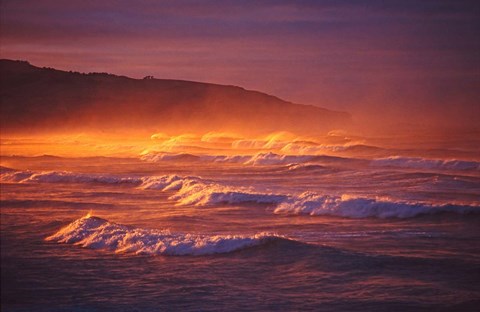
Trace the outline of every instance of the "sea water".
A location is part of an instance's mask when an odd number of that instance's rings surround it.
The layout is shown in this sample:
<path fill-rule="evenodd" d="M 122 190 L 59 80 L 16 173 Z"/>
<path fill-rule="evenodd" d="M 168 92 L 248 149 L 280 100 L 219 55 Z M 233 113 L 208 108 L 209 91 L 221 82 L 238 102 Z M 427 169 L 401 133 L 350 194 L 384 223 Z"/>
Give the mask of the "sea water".
<path fill-rule="evenodd" d="M 194 155 L 167 153 L 150 153 L 137 157 L 94 157 L 76 158 L 45 156 L 36 157 L 2 156 L 1 181 L 1 287 L 2 311 L 430 311 L 476 311 L 480 306 L 480 165 L 476 157 L 459 158 L 386 155 L 367 157 L 311 155 L 288 155 L 268 152 L 249 155 Z"/>

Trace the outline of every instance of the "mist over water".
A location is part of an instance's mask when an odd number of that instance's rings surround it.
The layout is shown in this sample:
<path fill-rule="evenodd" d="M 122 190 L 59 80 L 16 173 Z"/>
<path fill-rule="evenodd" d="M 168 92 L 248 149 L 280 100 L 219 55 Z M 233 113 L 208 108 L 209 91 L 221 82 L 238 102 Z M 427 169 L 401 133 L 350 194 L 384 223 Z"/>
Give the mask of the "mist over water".
<path fill-rule="evenodd" d="M 89 137 L 63 138 L 64 156 L 14 156 L 16 146 L 30 146 L 33 154 L 42 154 L 42 148 L 50 149 L 58 143 L 51 141 L 35 145 L 15 138 L 2 145 L 9 153 L 1 158 L 2 242 L 2 301 L 9 310 L 63 311 L 78 310 L 134 311 L 183 310 L 187 311 L 256 310 L 396 311 L 413 310 L 471 310 L 478 306 L 480 261 L 477 241 L 480 237 L 480 162 L 477 142 L 470 140 L 439 140 L 417 137 L 424 145 L 412 144 L 412 139 L 352 136 L 343 131 L 334 131 L 322 137 L 304 136 L 283 132 L 253 137 L 230 133 L 219 133 L 170 135 L 157 133 L 128 150 L 128 142 L 88 141 Z M 107 151 L 120 156 L 94 156 Z"/>

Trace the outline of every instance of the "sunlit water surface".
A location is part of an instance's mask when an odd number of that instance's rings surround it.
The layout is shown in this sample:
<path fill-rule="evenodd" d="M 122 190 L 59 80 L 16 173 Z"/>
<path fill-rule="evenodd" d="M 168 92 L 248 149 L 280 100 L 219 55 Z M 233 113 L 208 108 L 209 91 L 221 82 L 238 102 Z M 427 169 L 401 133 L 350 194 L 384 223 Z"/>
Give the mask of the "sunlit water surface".
<path fill-rule="evenodd" d="M 106 158 L 6 157 L 2 158 L 1 211 L 1 281 L 2 311 L 289 311 L 475 311 L 480 305 L 480 173 L 477 161 L 460 164 L 394 161 L 327 157 L 311 159 L 276 160 L 274 155 L 262 156 L 274 160 L 247 164 L 245 158 L 238 162 L 192 161 L 148 161 L 132 158 Z"/>

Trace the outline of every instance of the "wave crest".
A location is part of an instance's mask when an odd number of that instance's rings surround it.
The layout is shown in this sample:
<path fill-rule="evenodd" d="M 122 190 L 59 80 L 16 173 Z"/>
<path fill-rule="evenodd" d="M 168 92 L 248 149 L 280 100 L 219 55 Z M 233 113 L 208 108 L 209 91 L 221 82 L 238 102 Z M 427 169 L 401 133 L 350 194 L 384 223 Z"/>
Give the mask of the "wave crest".
<path fill-rule="evenodd" d="M 336 156 L 318 155 L 306 154 L 301 155 L 281 154 L 270 152 L 263 152 L 252 155 L 233 155 L 229 156 L 225 155 L 202 155 L 198 156 L 189 154 L 179 154 L 160 152 L 149 152 L 141 156 L 142 160 L 150 162 L 166 162 L 171 161 L 200 162 L 226 163 L 239 164 L 251 166 L 269 166 L 306 163 L 313 162 L 321 162 L 330 164 L 345 163 L 358 163 L 359 159 L 338 157 Z"/>
<path fill-rule="evenodd" d="M 13 169 L 7 168 L 9 170 L 2 170 L 1 174 L 0 175 L 0 181 L 3 182 L 21 182 L 28 179 L 29 178 L 35 173 L 31 171 L 18 171 Z"/>
<path fill-rule="evenodd" d="M 321 195 L 311 192 L 305 192 L 298 196 L 292 197 L 281 203 L 275 208 L 274 213 L 280 214 L 284 213 L 289 214 L 328 215 L 355 218 L 377 217 L 380 218 L 410 218 L 418 215 L 439 213 L 444 212 L 450 212 L 462 214 L 467 213 L 476 213 L 480 212 L 480 206 L 457 205 L 451 204 L 438 205 L 422 203 L 412 203 L 397 201 L 393 201 L 386 199 L 376 199 L 356 197 L 352 197 L 345 195 L 341 196 Z"/>
<path fill-rule="evenodd" d="M 438 204 L 418 202 L 398 201 L 387 199 L 352 197 L 346 196 L 324 195 L 308 192 L 297 195 L 283 193 L 272 193 L 251 187 L 228 185 L 194 176 L 183 176 L 173 175 L 138 177 L 124 177 L 108 175 L 90 174 L 82 174 L 70 172 L 46 172 L 18 171 L 7 169 L 3 170 L 0 181 L 5 182 L 68 183 L 101 183 L 116 184 L 127 183 L 132 186 L 147 190 L 156 190 L 173 192 L 168 199 L 175 201 L 179 205 L 212 206 L 226 204 L 232 205 L 259 204 L 275 206 L 274 213 L 321 215 L 331 215 L 354 218 L 374 217 L 385 218 L 408 218 L 423 214 L 433 214 L 441 212 L 466 213 L 480 213 L 480 207 L 477 203 L 465 205 L 448 203 Z M 445 187 L 468 188 L 476 189 L 475 182 L 455 179 L 449 180 Z M 284 167 L 290 170 L 324 170 L 322 166 L 307 163 L 302 165 L 296 164 Z"/>
<path fill-rule="evenodd" d="M 181 177 L 174 175 L 168 175 L 159 177 L 150 177 L 146 179 L 140 187 L 144 189 L 155 189 L 165 191 L 175 191 L 177 192 L 168 199 L 175 200 L 180 205 L 195 205 L 200 206 L 220 204 L 224 203 L 233 204 L 249 203 L 270 204 L 278 204 L 287 198 L 287 196 L 267 193 L 261 193 L 257 192 L 251 188 L 245 187 L 235 187 L 224 185 L 197 177 Z"/>
<path fill-rule="evenodd" d="M 319 170 L 323 170 L 327 169 L 325 166 L 321 165 L 313 164 L 309 163 L 301 164 L 295 163 L 290 164 L 286 165 L 286 168 L 291 171 L 305 171 L 310 172 Z"/>
<path fill-rule="evenodd" d="M 294 163 L 302 163 L 307 162 L 312 160 L 316 156 L 306 155 L 281 155 L 269 152 L 267 153 L 259 153 L 253 156 L 243 164 L 250 165 L 276 165 Z"/>
<path fill-rule="evenodd" d="M 261 245 L 277 239 L 286 239 L 274 234 L 262 233 L 251 235 L 209 235 L 173 233 L 167 230 L 153 230 L 131 227 L 114 223 L 98 217 L 83 217 L 74 221 L 54 234 L 46 238 L 47 241 L 72 244 L 87 248 L 108 250 L 117 253 L 164 255 L 205 255 L 231 252 L 249 247 Z"/>

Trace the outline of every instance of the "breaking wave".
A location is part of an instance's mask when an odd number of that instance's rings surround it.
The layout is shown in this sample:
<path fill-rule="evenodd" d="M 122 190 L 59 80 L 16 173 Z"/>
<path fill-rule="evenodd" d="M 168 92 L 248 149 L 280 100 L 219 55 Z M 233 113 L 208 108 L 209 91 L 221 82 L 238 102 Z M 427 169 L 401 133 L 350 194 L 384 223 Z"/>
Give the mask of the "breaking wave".
<path fill-rule="evenodd" d="M 132 177 L 122 177 L 111 175 L 84 174 L 62 171 L 41 172 L 25 171 L 17 171 L 13 170 L 4 170 L 0 177 L 0 181 L 5 182 L 28 183 L 92 183 L 115 184 L 129 184 L 147 190 L 173 191 L 176 193 L 168 198 L 175 201 L 180 205 L 194 205 L 199 206 L 225 204 L 239 204 L 246 203 L 269 204 L 278 204 L 287 198 L 287 196 L 275 194 L 258 192 L 250 187 L 234 187 L 203 179 L 201 177 L 191 176 L 166 175 L 162 176 Z"/>
<path fill-rule="evenodd" d="M 346 196 L 339 196 L 321 195 L 311 192 L 305 192 L 298 196 L 292 197 L 281 203 L 275 208 L 274 213 L 319 215 L 328 215 L 355 218 L 377 217 L 380 218 L 410 218 L 419 215 L 447 212 L 463 214 L 468 213 L 476 213 L 480 212 L 480 206 L 457 205 L 451 204 L 438 205 L 419 203 L 413 203 L 380 199 L 363 198 Z"/>
<path fill-rule="evenodd" d="M 190 154 L 179 154 L 160 152 L 150 152 L 141 156 L 142 160 L 150 162 L 181 161 L 199 162 L 197 161 L 220 163 L 229 163 L 253 166 L 268 166 L 294 164 L 313 162 L 317 162 L 336 163 L 341 162 L 358 163 L 359 159 L 322 155 L 297 155 L 279 154 L 271 152 L 263 152 L 252 155 L 234 155 L 230 156 L 224 155 L 202 155 L 198 156 Z"/>
<path fill-rule="evenodd" d="M 31 177 L 34 173 L 35 172 L 29 171 L 18 171 L 14 169 L 3 167 L 1 168 L 0 181 L 3 182 L 21 182 Z"/>
<path fill-rule="evenodd" d="M 375 217 L 382 218 L 410 218 L 419 215 L 447 212 L 462 214 L 480 212 L 480 206 L 472 205 L 442 204 L 435 204 L 400 201 L 395 201 L 388 199 L 354 197 L 346 195 L 339 196 L 327 195 L 321 195 L 311 192 L 305 192 L 297 196 L 280 194 L 260 193 L 251 188 L 229 186 L 202 179 L 198 177 L 183 177 L 173 176 L 153 177 L 140 187 L 158 189 L 164 191 L 176 191 L 169 199 L 177 201 L 177 205 L 193 205 L 200 206 L 224 204 L 236 204 L 249 203 L 270 204 L 275 206 L 274 212 L 278 214 L 293 214 L 328 215 L 355 218 Z"/>
<path fill-rule="evenodd" d="M 410 157 L 393 156 L 391 157 L 381 158 L 372 160 L 371 165 L 379 167 L 399 167 L 404 168 L 427 169 L 433 169 L 456 170 L 480 170 L 480 162 L 474 161 L 454 160 L 428 159 L 424 158 Z"/>
<path fill-rule="evenodd" d="M 176 175 L 165 175 L 163 176 L 153 176 L 145 177 L 141 178 L 142 182 L 140 186 L 138 186 L 142 189 L 161 190 L 173 190 L 172 186 L 175 182 L 186 178 Z M 196 177 L 191 177 L 194 178 Z"/>
<path fill-rule="evenodd" d="M 233 205 L 257 204 L 274 206 L 274 213 L 320 215 L 329 215 L 353 218 L 375 217 L 382 218 L 410 218 L 418 215 L 448 212 L 461 214 L 480 212 L 480 204 L 467 205 L 447 203 L 443 204 L 436 204 L 420 202 L 398 201 L 387 199 L 355 197 L 348 196 L 324 195 L 311 192 L 305 192 L 299 195 L 294 195 L 286 193 L 273 193 L 256 189 L 252 187 L 229 185 L 195 176 L 164 175 L 162 176 L 128 177 L 94 174 L 84 174 L 60 171 L 46 172 L 18 171 L 7 168 L 2 168 L 1 181 L 24 183 L 32 182 L 37 183 L 88 183 L 127 184 L 145 190 L 155 190 L 170 192 L 169 199 L 175 201 L 177 205 L 212 206 L 225 204 Z M 460 180 L 456 177 L 447 181 L 439 180 L 435 177 L 435 190 L 440 186 L 447 187 L 477 190 L 478 183 L 474 180 Z M 324 169 L 319 165 L 308 164 L 290 164 L 284 168 L 290 170 L 301 170 Z"/>
<path fill-rule="evenodd" d="M 260 233 L 253 235 L 209 235 L 173 233 L 167 230 L 153 230 L 131 227 L 111 222 L 101 218 L 86 216 L 74 221 L 54 234 L 46 238 L 46 240 L 61 243 L 74 244 L 82 247 L 112 251 L 116 253 L 162 255 L 203 255 L 227 253 L 246 248 L 260 245 L 277 240 L 288 240 L 274 234 Z"/>
<path fill-rule="evenodd" d="M 323 170 L 327 169 L 326 167 L 321 165 L 307 163 L 303 164 L 292 163 L 294 164 L 290 164 L 286 165 L 286 168 L 291 171 L 310 171 Z"/>
<path fill-rule="evenodd" d="M 253 156 L 243 164 L 250 165 L 279 165 L 293 163 L 302 163 L 307 162 L 313 160 L 315 156 L 307 155 L 281 155 L 269 152 L 267 153 L 260 153 Z"/>
<path fill-rule="evenodd" d="M 248 165 L 269 165 L 286 164 L 294 162 L 302 162 L 310 160 L 315 156 L 307 156 L 281 155 L 269 152 L 267 153 L 260 153 L 253 155 L 235 155 L 231 156 L 223 155 L 207 155 L 197 156 L 189 154 L 177 154 L 161 152 L 152 152 L 141 156 L 142 160 L 150 162 L 179 161 L 179 160 L 188 161 L 202 161 L 207 162 L 230 163 L 234 163 Z"/>
<path fill-rule="evenodd" d="M 168 175 L 159 177 L 147 177 L 139 188 L 148 189 L 153 189 L 165 191 L 175 191 L 177 192 L 168 199 L 175 200 L 180 205 L 194 205 L 201 206 L 227 203 L 228 204 L 257 203 L 260 204 L 277 204 L 285 200 L 288 196 L 282 195 L 256 192 L 254 189 L 246 187 L 233 187 L 206 180 L 199 177 L 182 177 L 174 175 Z"/>

